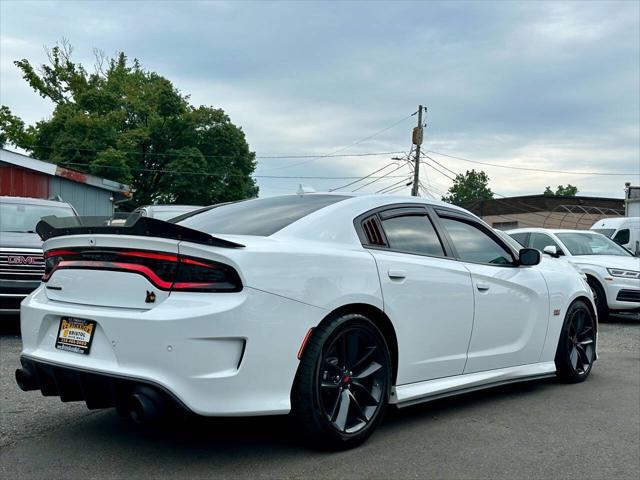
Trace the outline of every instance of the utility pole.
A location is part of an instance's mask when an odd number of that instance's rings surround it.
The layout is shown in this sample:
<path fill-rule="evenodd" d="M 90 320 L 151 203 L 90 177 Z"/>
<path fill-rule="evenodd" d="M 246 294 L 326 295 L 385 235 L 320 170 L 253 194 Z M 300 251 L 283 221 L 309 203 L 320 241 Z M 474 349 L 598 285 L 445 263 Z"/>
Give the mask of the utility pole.
<path fill-rule="evenodd" d="M 419 188 L 419 174 L 420 158 L 421 146 L 423 138 L 423 134 L 422 117 L 423 106 L 419 104 L 418 111 L 418 125 L 413 130 L 412 140 L 414 145 L 416 146 L 415 160 L 414 171 L 414 176 L 411 195 L 414 196 L 418 196 Z"/>

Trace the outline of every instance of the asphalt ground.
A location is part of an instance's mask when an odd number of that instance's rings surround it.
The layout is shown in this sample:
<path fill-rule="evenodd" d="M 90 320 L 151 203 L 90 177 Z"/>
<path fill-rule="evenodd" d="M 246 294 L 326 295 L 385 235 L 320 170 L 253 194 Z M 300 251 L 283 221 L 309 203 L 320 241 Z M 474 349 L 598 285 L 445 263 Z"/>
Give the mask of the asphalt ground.
<path fill-rule="evenodd" d="M 294 423 L 287 417 L 259 417 L 240 419 L 179 418 L 154 427 L 138 427 L 118 417 L 112 410 L 88 411 L 82 403 L 61 403 L 57 397 L 42 397 L 39 392 L 21 392 L 13 381 L 13 372 L 19 364 L 20 338 L 6 329 L 0 340 L 0 477 L 9 479 L 36 478 L 305 478 L 605 478 L 640 478 L 640 319 L 620 318 L 600 326 L 599 359 L 586 383 L 569 386 L 550 380 L 506 386 L 399 410 L 391 409 L 377 432 L 361 448 L 339 453 L 318 452 L 305 447 Z"/>

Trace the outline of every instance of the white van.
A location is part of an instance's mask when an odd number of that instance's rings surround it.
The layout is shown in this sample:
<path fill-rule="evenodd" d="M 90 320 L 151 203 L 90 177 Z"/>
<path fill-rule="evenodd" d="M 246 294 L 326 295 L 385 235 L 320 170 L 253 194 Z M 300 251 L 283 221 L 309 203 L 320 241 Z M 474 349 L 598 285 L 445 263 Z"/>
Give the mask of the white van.
<path fill-rule="evenodd" d="M 605 235 L 620 245 L 628 249 L 636 255 L 640 255 L 640 217 L 619 217 L 615 218 L 607 218 L 597 221 L 590 229 Z"/>

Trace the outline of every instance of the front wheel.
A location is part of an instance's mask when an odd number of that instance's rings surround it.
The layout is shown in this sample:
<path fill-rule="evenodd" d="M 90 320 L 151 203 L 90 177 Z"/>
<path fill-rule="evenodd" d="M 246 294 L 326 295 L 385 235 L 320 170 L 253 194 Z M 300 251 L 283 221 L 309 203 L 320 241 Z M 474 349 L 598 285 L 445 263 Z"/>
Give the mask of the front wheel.
<path fill-rule="evenodd" d="M 566 314 L 557 349 L 555 360 L 558 378 L 568 383 L 576 383 L 584 381 L 588 376 L 592 368 L 595 357 L 595 349 L 596 335 L 594 318 L 590 310 L 585 302 L 578 300 L 571 305 Z"/>
<path fill-rule="evenodd" d="M 306 347 L 297 373 L 292 395 L 292 407 L 302 432 L 309 441 L 317 446 L 335 450 L 355 447 L 368 438 L 380 422 L 384 410 L 388 402 L 392 379 L 390 354 L 384 336 L 372 321 L 360 314 L 346 314 L 332 319 L 316 328 Z"/>
<path fill-rule="evenodd" d="M 598 281 L 590 278 L 589 277 L 588 282 L 593 294 L 596 307 L 598 315 L 598 320 L 601 322 L 607 322 L 609 315 L 609 310 L 605 291 Z"/>

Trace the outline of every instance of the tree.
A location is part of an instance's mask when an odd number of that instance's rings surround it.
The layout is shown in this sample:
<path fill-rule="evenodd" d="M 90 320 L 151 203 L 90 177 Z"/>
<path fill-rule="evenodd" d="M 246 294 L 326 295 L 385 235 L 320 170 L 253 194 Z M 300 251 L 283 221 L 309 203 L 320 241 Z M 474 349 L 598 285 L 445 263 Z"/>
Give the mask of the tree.
<path fill-rule="evenodd" d="M 458 205 L 474 200 L 489 199 L 493 198 L 493 193 L 488 186 L 489 178 L 484 171 L 467 170 L 465 174 L 458 174 L 455 176 L 454 183 L 448 190 L 449 195 L 442 197 L 442 201 Z"/>
<path fill-rule="evenodd" d="M 27 126 L 4 105 L 0 109 L 0 145 L 9 142 L 28 151 L 37 158 L 132 185 L 136 192 L 128 208 L 155 202 L 206 204 L 256 197 L 259 190 L 251 176 L 255 168 L 255 153 L 250 151 L 242 129 L 234 125 L 223 110 L 207 106 L 191 106 L 188 97 L 177 90 L 169 80 L 156 73 L 144 70 L 138 60 L 129 61 L 123 51 L 111 59 L 96 51 L 96 70 L 89 74 L 84 66 L 72 60 L 72 47 L 65 40 L 47 51 L 49 63 L 35 68 L 25 59 L 14 62 L 34 91 L 55 104 L 52 117 Z"/>
<path fill-rule="evenodd" d="M 570 184 L 565 185 L 567 186 L 558 185 L 555 193 L 548 185 L 543 193 L 546 196 L 575 196 L 579 191 L 577 187 Z"/>

